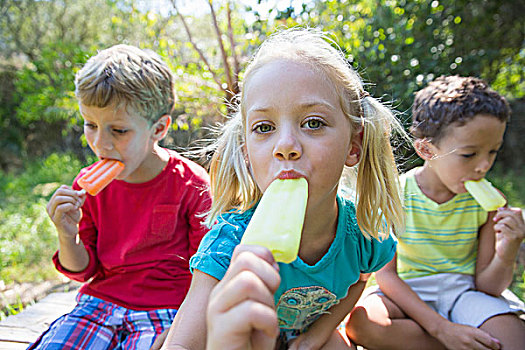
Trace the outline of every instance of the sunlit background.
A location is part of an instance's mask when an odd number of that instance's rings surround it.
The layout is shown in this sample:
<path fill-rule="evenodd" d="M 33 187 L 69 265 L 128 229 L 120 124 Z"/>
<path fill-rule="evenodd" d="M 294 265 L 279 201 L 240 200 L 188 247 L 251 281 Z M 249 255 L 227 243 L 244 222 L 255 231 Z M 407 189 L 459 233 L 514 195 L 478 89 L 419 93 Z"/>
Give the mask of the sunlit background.
<path fill-rule="evenodd" d="M 154 50 L 167 61 L 177 77 L 178 98 L 173 127 L 164 145 L 186 151 L 197 140 L 207 137 L 207 127 L 223 120 L 238 89 L 244 66 L 259 44 L 275 30 L 300 25 L 320 28 L 329 33 L 345 53 L 349 63 L 361 74 L 369 92 L 394 108 L 403 122 L 407 125 L 414 93 L 438 76 L 454 74 L 478 76 L 486 80 L 511 103 L 513 114 L 505 139 L 505 144 L 489 177 L 507 196 L 512 205 L 525 207 L 524 154 L 521 140 L 525 132 L 525 2 L 510 0 L 381 0 L 299 1 L 247 0 L 243 1 L 169 0 L 148 1 L 122 0 L 0 0 L 0 291 L 12 290 L 13 286 L 32 285 L 50 281 L 62 282 L 49 261 L 56 248 L 56 234 L 44 208 L 53 191 L 62 183 L 70 184 L 79 169 L 94 160 L 82 135 L 82 126 L 73 92 L 75 72 L 98 50 L 122 42 Z M 417 164 L 408 144 L 396 146 L 400 169 L 405 170 Z M 523 297 L 523 260 L 517 269 L 513 290 Z M 2 313 L 11 313 L 6 308 L 11 302 L 3 298 Z"/>

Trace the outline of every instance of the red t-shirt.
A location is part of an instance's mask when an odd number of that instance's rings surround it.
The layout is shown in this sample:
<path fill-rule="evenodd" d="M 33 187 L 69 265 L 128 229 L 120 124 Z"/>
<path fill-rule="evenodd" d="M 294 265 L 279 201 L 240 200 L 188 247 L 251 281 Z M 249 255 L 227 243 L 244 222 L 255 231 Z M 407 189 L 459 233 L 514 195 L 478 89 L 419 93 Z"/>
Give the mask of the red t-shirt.
<path fill-rule="evenodd" d="M 82 286 L 80 292 L 135 310 L 149 310 L 163 308 L 179 308 L 188 290 L 191 279 L 188 262 L 190 257 L 195 253 L 202 238 L 208 230 L 203 224 L 202 214 L 208 211 L 211 204 L 208 175 L 202 167 L 170 150 L 170 161 L 161 173 L 153 179 L 144 183 L 129 183 L 119 180 L 114 180 L 95 197 L 88 195 L 82 209 L 83 215 L 79 225 L 79 235 L 89 254 L 90 260 L 86 270 L 79 272 L 70 272 L 60 265 L 57 251 L 53 258 L 56 268 L 69 278 L 83 282 L 90 281 Z M 87 169 L 83 169 L 74 181 L 73 188 L 80 189 L 76 181 Z"/>

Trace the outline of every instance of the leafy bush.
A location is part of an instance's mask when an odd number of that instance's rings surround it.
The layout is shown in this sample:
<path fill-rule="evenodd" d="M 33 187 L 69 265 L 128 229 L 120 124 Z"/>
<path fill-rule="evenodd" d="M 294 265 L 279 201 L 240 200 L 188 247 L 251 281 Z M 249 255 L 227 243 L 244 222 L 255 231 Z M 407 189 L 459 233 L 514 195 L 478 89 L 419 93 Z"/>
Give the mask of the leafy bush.
<path fill-rule="evenodd" d="M 45 280 L 56 276 L 50 259 L 57 247 L 55 229 L 46 212 L 46 205 L 53 192 L 62 184 L 70 184 L 75 176 L 83 165 L 80 160 L 69 154 L 53 154 L 42 161 L 30 161 L 23 172 L 16 174 L 0 173 L 0 279 L 6 283 Z"/>

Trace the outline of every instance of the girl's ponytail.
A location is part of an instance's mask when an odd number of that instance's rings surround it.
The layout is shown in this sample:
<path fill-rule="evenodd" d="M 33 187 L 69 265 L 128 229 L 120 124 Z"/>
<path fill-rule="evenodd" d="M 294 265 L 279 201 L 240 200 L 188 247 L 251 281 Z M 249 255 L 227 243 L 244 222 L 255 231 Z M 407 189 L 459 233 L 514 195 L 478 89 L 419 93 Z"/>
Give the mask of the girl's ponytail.
<path fill-rule="evenodd" d="M 398 181 L 398 173 L 391 146 L 390 139 L 393 128 L 402 135 L 406 135 L 405 131 L 389 109 L 372 97 L 364 96 L 361 100 L 364 127 L 363 132 L 361 157 L 358 167 L 356 190 L 358 200 L 356 212 L 358 224 L 365 235 L 377 238 L 383 238 L 388 236 L 390 227 L 396 232 L 404 227 L 404 214 Z"/>
<path fill-rule="evenodd" d="M 213 198 L 212 206 L 206 218 L 206 224 L 211 227 L 219 215 L 228 211 L 237 209 L 241 211 L 247 210 L 257 202 L 261 195 L 258 188 L 251 178 L 244 154 L 243 126 L 241 113 L 239 110 L 226 122 L 218 132 L 218 139 L 206 150 L 213 153 L 209 168 L 211 187 L 211 191 Z"/>

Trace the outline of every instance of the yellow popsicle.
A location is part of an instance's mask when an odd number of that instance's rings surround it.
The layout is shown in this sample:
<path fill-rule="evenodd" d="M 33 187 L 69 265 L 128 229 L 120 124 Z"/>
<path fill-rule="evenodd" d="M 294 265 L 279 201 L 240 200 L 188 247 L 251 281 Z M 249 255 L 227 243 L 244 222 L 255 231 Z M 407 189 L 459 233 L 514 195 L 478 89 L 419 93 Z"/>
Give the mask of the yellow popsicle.
<path fill-rule="evenodd" d="M 248 225 L 240 244 L 255 245 L 261 245 L 267 247 L 272 253 L 277 262 L 289 263 L 293 261 L 297 258 L 306 208 L 308 195 L 308 183 L 303 177 L 298 179 L 274 180 L 266 190 Z"/>
<path fill-rule="evenodd" d="M 506 203 L 505 199 L 493 186 L 487 179 L 482 179 L 478 181 L 465 181 L 465 187 L 467 190 L 482 207 L 487 211 L 493 211 L 500 207 L 503 207 Z"/>

